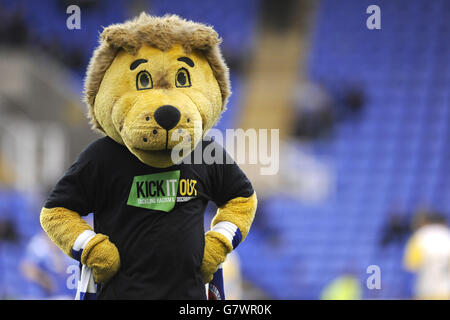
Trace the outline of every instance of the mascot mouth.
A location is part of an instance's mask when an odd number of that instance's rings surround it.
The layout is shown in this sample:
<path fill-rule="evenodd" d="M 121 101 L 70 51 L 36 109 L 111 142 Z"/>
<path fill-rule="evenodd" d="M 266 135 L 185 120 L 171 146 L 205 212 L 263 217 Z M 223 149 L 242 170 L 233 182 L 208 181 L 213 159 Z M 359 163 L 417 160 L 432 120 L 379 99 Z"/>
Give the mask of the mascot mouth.
<path fill-rule="evenodd" d="M 169 138 L 168 132 L 166 130 L 165 139 L 165 144 L 164 148 L 158 149 L 152 149 L 140 147 L 132 147 L 134 150 L 143 152 L 147 152 L 152 151 L 150 152 L 159 151 L 168 151 L 172 150 L 168 148 L 168 144 Z M 149 139 L 145 137 L 141 139 L 144 143 L 148 143 Z"/>
<path fill-rule="evenodd" d="M 189 114 L 182 115 L 178 108 L 171 105 L 164 105 L 157 108 L 153 113 L 148 111 L 142 112 L 136 117 L 134 121 L 119 121 L 116 125 L 124 143 L 131 149 L 141 152 L 171 150 L 180 142 L 191 142 L 195 129 L 193 121 L 191 121 L 193 115 Z"/>
<path fill-rule="evenodd" d="M 166 130 L 159 128 L 134 128 L 132 129 L 126 129 L 121 132 L 121 135 L 126 145 L 133 149 L 137 151 L 145 151 L 143 152 L 168 150 L 168 133 Z"/>
<path fill-rule="evenodd" d="M 163 129 L 150 127 L 152 128 L 126 128 L 120 133 L 125 144 L 130 149 L 140 152 L 152 152 L 161 151 L 170 152 L 175 146 L 180 145 L 192 144 L 194 131 L 193 133 L 194 128 L 183 128 L 179 127 L 169 131 Z"/>

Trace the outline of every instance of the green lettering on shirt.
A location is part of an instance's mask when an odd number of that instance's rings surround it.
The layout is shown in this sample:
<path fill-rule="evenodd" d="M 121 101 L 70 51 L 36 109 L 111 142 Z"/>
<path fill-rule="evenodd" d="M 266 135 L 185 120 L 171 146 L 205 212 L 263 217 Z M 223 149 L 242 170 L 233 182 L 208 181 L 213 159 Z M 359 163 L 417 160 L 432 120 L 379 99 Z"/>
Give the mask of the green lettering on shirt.
<path fill-rule="evenodd" d="M 153 174 L 137 176 L 134 177 L 127 203 L 127 205 L 149 209 L 167 212 L 171 211 L 174 207 L 176 202 L 180 175 L 180 170 L 165 172 Z"/>

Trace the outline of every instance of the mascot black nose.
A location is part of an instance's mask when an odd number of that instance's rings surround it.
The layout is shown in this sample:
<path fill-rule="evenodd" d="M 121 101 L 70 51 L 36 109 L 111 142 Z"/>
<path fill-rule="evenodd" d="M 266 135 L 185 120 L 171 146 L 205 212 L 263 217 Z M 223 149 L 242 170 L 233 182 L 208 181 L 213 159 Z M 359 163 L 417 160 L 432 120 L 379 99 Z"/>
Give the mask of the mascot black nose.
<path fill-rule="evenodd" d="M 181 115 L 179 111 L 176 107 L 169 105 L 164 105 L 160 107 L 154 112 L 154 118 L 159 125 L 166 130 L 170 130 L 176 126 L 180 119 Z"/>

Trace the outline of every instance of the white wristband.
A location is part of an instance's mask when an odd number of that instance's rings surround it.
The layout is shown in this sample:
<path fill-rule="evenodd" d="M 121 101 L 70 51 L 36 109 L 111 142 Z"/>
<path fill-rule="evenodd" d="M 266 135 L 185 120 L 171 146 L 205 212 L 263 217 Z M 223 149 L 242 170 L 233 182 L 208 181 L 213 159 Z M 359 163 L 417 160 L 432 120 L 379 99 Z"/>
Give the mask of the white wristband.
<path fill-rule="evenodd" d="M 212 231 L 215 231 L 220 233 L 226 237 L 230 242 L 234 250 L 237 246 L 238 246 L 242 239 L 242 235 L 239 228 L 234 224 L 230 222 L 226 221 L 223 221 L 218 223 L 213 227 Z"/>
<path fill-rule="evenodd" d="M 96 234 L 94 231 L 90 230 L 86 230 L 80 234 L 75 241 L 72 250 L 72 257 L 77 260 L 81 262 L 81 257 L 83 250 L 89 242 Z"/>

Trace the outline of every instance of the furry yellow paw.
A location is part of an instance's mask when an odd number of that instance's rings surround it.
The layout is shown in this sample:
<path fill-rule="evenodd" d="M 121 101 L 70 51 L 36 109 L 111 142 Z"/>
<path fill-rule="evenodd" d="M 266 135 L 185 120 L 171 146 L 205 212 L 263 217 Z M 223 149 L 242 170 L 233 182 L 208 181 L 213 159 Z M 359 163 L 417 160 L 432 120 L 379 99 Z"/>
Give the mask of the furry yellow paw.
<path fill-rule="evenodd" d="M 205 236 L 205 244 L 204 255 L 202 265 L 202 273 L 203 281 L 205 284 L 210 282 L 212 279 L 214 274 L 217 270 L 219 265 L 224 262 L 227 254 L 231 251 L 230 248 L 225 245 L 223 241 L 223 236 L 217 232 L 213 231 L 208 231 Z"/>
<path fill-rule="evenodd" d="M 102 234 L 96 234 L 89 242 L 83 251 L 81 258 L 81 263 L 93 269 L 94 279 L 96 283 L 106 283 L 116 274 L 120 267 L 120 258 L 118 250 L 114 244 L 110 242 L 108 237 Z"/>

